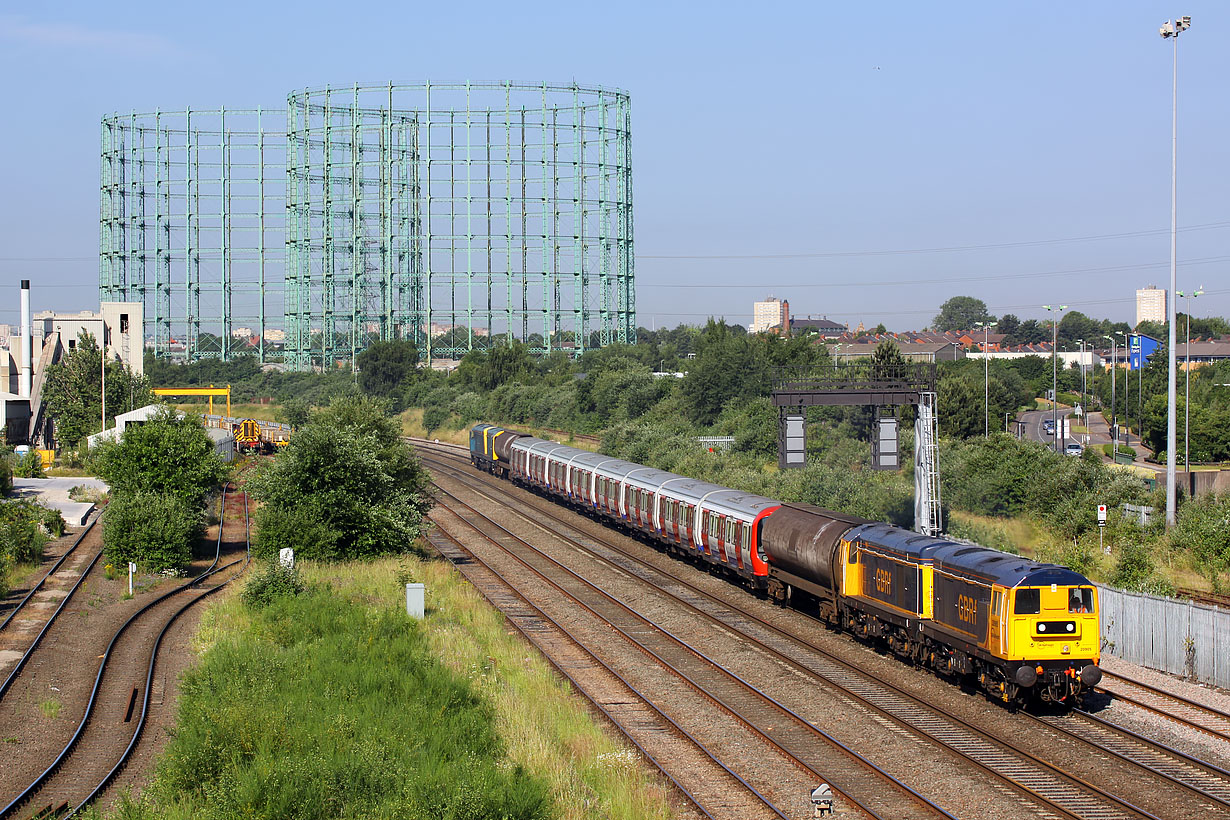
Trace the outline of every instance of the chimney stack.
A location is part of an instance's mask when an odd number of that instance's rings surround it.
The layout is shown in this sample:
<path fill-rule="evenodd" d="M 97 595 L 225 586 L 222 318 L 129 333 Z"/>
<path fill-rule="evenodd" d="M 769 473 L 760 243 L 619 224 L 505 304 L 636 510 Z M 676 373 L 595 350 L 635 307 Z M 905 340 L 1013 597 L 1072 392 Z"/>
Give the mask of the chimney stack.
<path fill-rule="evenodd" d="M 30 280 L 21 280 L 20 308 L 21 312 L 21 367 L 19 385 L 19 396 L 26 398 L 31 398 L 32 382 L 32 326 L 30 296 Z"/>

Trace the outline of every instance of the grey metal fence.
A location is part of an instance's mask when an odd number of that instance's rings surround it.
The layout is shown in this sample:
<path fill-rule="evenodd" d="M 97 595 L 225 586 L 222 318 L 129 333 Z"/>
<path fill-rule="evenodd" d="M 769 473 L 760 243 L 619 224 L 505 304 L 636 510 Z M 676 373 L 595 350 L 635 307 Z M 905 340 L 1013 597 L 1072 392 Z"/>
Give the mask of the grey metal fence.
<path fill-rule="evenodd" d="M 1230 610 L 1181 600 L 1122 590 L 1099 585 L 1103 652 L 1133 663 L 1223 687 L 1230 687 Z"/>

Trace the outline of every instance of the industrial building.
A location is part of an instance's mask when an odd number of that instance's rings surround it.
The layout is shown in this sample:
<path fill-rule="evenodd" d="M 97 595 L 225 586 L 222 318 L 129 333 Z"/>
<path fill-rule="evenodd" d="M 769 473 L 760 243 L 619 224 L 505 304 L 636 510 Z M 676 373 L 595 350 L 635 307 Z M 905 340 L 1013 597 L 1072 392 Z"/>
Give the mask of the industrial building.
<path fill-rule="evenodd" d="M 636 341 L 630 115 L 630 98 L 624 91 L 573 84 L 464 83 L 400 85 L 392 83 L 293 90 L 279 108 L 155 111 L 106 116 L 101 127 L 100 300 L 143 303 L 144 334 L 156 356 L 188 360 L 253 353 L 264 361 L 273 355 L 298 368 L 348 365 L 373 340 L 412 339 L 428 362 L 518 339 L 538 355 L 560 350 L 576 356 L 592 346 Z M 441 338 L 430 333 L 433 325 L 457 329 Z"/>
<path fill-rule="evenodd" d="M 98 312 L 59 313 L 47 311 L 32 315 L 30 280 L 22 280 L 20 291 L 21 324 L 18 334 L 0 338 L 0 428 L 7 444 L 24 444 L 49 441 L 52 436 L 42 403 L 42 391 L 47 367 L 58 362 L 90 336 L 102 350 L 107 360 L 121 363 L 138 375 L 143 374 L 144 343 L 142 338 L 143 306 L 138 302 L 103 302 Z"/>

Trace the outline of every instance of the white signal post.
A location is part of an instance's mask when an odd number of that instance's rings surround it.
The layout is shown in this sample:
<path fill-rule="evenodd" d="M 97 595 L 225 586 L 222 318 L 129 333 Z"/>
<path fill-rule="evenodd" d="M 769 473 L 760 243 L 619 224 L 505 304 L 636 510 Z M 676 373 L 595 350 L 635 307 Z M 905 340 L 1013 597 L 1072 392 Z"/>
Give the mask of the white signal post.
<path fill-rule="evenodd" d="M 133 596 L 133 576 L 136 570 L 136 564 L 130 561 L 128 565 L 129 575 L 128 582 L 129 596 Z"/>
<path fill-rule="evenodd" d="M 1103 538 L 1103 534 L 1105 530 L 1107 518 L 1107 505 L 1103 504 L 1099 504 L 1097 508 L 1099 535 L 1099 544 L 1104 554 L 1109 554 L 1109 550 L 1104 545 Z"/>

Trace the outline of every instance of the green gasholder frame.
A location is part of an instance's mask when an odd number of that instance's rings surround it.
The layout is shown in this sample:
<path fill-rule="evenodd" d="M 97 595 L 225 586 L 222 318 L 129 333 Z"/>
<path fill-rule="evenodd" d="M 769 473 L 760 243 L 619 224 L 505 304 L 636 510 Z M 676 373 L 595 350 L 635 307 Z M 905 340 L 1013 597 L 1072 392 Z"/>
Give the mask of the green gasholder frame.
<path fill-rule="evenodd" d="M 457 359 L 469 351 L 521 339 L 536 355 L 561 350 L 573 356 L 595 346 L 636 341 L 629 97 L 623 91 L 575 85 L 466 83 L 343 87 L 291 92 L 285 110 L 195 110 L 107 116 L 102 122 L 100 237 L 100 299 L 144 302 L 147 340 L 157 356 L 191 360 L 251 353 L 299 368 L 347 365 L 374 339 L 412 339 L 426 360 Z"/>

